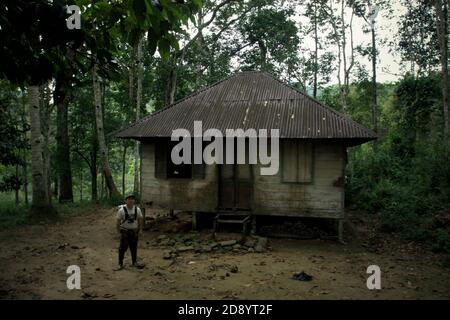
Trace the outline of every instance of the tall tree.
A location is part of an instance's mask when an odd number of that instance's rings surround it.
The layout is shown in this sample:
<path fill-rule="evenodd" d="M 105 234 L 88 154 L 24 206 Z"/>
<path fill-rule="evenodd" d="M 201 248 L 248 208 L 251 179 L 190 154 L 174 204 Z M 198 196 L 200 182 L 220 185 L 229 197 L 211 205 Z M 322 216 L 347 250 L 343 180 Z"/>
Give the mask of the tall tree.
<path fill-rule="evenodd" d="M 306 65 L 312 65 L 313 91 L 313 96 L 317 97 L 319 86 L 319 79 L 321 71 L 320 55 L 320 51 L 322 48 L 322 41 L 323 41 L 321 36 L 324 32 L 322 30 L 326 23 L 327 14 L 324 9 L 326 6 L 328 0 L 310 0 L 305 3 L 306 7 L 305 16 L 309 18 L 310 22 L 308 27 L 306 29 L 306 34 L 312 34 L 314 44 L 312 64 L 307 62 Z M 326 58 L 327 54 L 326 52 L 323 58 Z"/>
<path fill-rule="evenodd" d="M 118 201 L 121 197 L 113 178 L 109 161 L 104 129 L 100 82 L 100 77 L 108 79 L 111 75 L 112 68 L 107 67 L 114 64 L 113 57 L 117 52 L 116 43 L 119 37 L 120 31 L 141 33 L 148 32 L 148 46 L 151 53 L 158 49 L 161 56 L 167 59 L 171 46 L 178 45 L 173 32 L 182 31 L 181 26 L 189 20 L 202 4 L 201 0 L 186 3 L 172 2 L 151 2 L 144 0 L 131 0 L 115 3 L 104 0 L 85 7 L 87 12 L 83 14 L 86 20 L 85 26 L 87 25 L 93 36 L 87 47 L 92 50 L 92 79 L 94 98 L 96 129 L 103 174 L 110 198 L 114 201 Z"/>
<path fill-rule="evenodd" d="M 205 70 L 214 68 L 214 60 L 212 56 L 217 53 L 210 47 L 215 47 L 220 39 L 226 32 L 231 30 L 245 20 L 246 15 L 256 8 L 267 5 L 267 0 L 210 0 L 205 2 L 203 7 L 198 10 L 189 32 L 182 33 L 182 42 L 181 46 L 174 45 L 167 62 L 163 63 L 163 71 L 165 79 L 164 94 L 164 101 L 163 105 L 168 105 L 174 102 L 175 96 L 180 95 L 178 91 L 180 69 L 189 69 L 188 61 L 195 65 L 192 72 L 197 76 L 189 80 L 191 86 L 190 91 L 202 85 L 208 84 L 205 80 Z M 211 36 L 206 36 L 204 30 L 208 30 Z"/>
<path fill-rule="evenodd" d="M 40 113 L 41 131 L 43 139 L 42 148 L 43 148 L 42 153 L 44 164 L 44 173 L 46 176 L 46 181 L 50 202 L 52 202 L 52 171 L 50 167 L 51 163 L 52 154 L 50 152 L 50 145 L 52 141 L 52 137 L 51 133 L 52 125 L 51 120 L 54 109 L 54 105 L 51 101 L 51 82 L 43 83 L 39 88 L 40 92 Z"/>
<path fill-rule="evenodd" d="M 136 117 L 136 121 L 140 120 L 141 115 L 142 93 L 143 71 L 143 46 L 144 38 L 143 34 L 139 34 L 138 38 L 136 42 L 136 50 L 135 48 L 136 56 L 136 60 L 135 64 L 136 70 L 136 79 L 137 83 L 136 94 L 136 111 L 135 109 Z M 139 141 L 135 141 L 135 150 L 134 173 L 134 185 L 133 190 L 136 195 L 140 192 L 139 183 L 139 168 L 140 164 Z"/>
<path fill-rule="evenodd" d="M 26 179 L 19 171 L 20 167 L 24 168 L 26 164 L 26 159 L 24 155 L 28 153 L 28 140 L 26 137 L 29 127 L 28 121 L 24 119 L 26 113 L 23 92 L 16 86 L 11 84 L 7 81 L 2 79 L 0 82 L 0 135 L 2 138 L 0 144 L 0 166 L 2 169 L 0 173 L 0 192 L 6 192 L 14 189 L 16 204 L 20 202 L 19 195 L 20 188 L 25 185 Z"/>
<path fill-rule="evenodd" d="M 95 115 L 96 131 L 98 141 L 98 145 L 102 167 L 102 170 L 109 193 L 109 197 L 115 201 L 118 201 L 121 197 L 113 178 L 108 155 L 108 149 L 106 143 L 104 128 L 103 123 L 103 110 L 102 105 L 101 92 L 100 81 L 98 73 L 98 61 L 94 56 L 94 63 L 92 71 L 93 86 Z"/>
<path fill-rule="evenodd" d="M 57 111 L 57 134 L 56 138 L 57 144 L 57 167 L 59 184 L 59 202 L 73 202 L 72 179 L 70 149 L 70 145 L 68 129 L 68 95 L 71 95 L 71 83 L 70 83 L 72 75 L 69 70 L 63 70 L 62 72 L 58 72 L 55 79 L 55 86 L 53 98 Z M 69 45 L 66 56 L 70 64 L 73 60 L 73 53 Z"/>
<path fill-rule="evenodd" d="M 66 13 L 63 1 L 48 2 L 44 1 L 26 1 L 22 0 L 12 1 L 5 0 L 0 7 L 0 41 L 2 45 L 0 52 L 0 59 L 2 63 L 0 67 L 0 73 L 14 83 L 28 86 L 28 97 L 31 125 L 32 173 L 33 195 L 32 206 L 33 212 L 40 213 L 54 212 L 49 191 L 47 160 L 48 158 L 46 142 L 42 129 L 40 96 L 39 86 L 48 82 L 65 63 L 61 53 L 67 44 L 80 36 L 80 31 L 68 32 L 66 25 Z"/>
<path fill-rule="evenodd" d="M 407 11 L 399 18 L 398 50 L 401 56 L 403 65 L 409 63 L 409 72 L 417 76 L 430 75 L 439 64 L 439 43 L 437 31 L 437 21 L 431 0 L 406 0 L 402 2 Z"/>
<path fill-rule="evenodd" d="M 449 93 L 449 82 L 448 53 L 448 1 L 434 0 L 434 4 L 436 12 L 437 18 L 437 30 L 439 42 L 440 54 L 441 67 L 442 81 L 442 95 L 443 111 L 445 134 L 449 148 L 450 148 L 450 140 L 449 109 L 448 105 Z"/>
<path fill-rule="evenodd" d="M 376 133 L 378 131 L 377 100 L 377 53 L 376 30 L 376 18 L 378 14 L 378 8 L 372 5 L 369 0 L 369 16 L 367 20 L 370 25 L 371 31 L 371 36 L 372 46 L 371 50 L 372 70 L 372 91 L 371 95 L 372 99 L 371 98 L 372 104 L 371 102 L 373 128 Z"/>
<path fill-rule="evenodd" d="M 342 89 L 341 87 L 342 97 L 342 105 L 344 114 L 347 111 L 348 97 L 350 85 L 350 76 L 353 68 L 355 64 L 355 56 L 353 30 L 353 24 L 355 15 L 355 11 L 353 7 L 351 9 L 351 16 L 350 21 L 348 27 L 345 21 L 347 21 L 345 8 L 349 5 L 346 0 L 341 0 L 341 13 L 340 17 L 341 21 L 342 47 L 342 59 L 343 63 L 344 81 Z M 347 28 L 349 29 L 350 37 L 350 57 L 348 62 L 347 58 Z"/>
<path fill-rule="evenodd" d="M 245 47 L 241 55 L 242 65 L 247 69 L 253 69 L 272 72 L 282 77 L 285 77 L 284 69 L 288 69 L 289 65 L 295 61 L 291 57 L 297 57 L 300 41 L 298 34 L 298 29 L 295 22 L 292 18 L 294 12 L 292 8 L 280 9 L 276 6 L 272 6 L 264 8 L 259 8 L 250 14 L 243 23 L 238 27 L 243 39 L 241 43 L 236 43 L 240 50 Z"/>
<path fill-rule="evenodd" d="M 32 185 L 32 198 L 33 200 L 32 205 L 36 210 L 41 211 L 48 209 L 51 205 L 48 183 L 47 171 L 45 167 L 44 146 L 45 141 L 42 133 L 41 122 L 40 95 L 39 86 L 35 85 L 30 85 L 28 88 L 28 93 L 31 128 L 31 149 L 32 157 L 31 155 Z"/>
<path fill-rule="evenodd" d="M 333 41 L 337 48 L 338 56 L 338 64 L 337 68 L 338 72 L 338 83 L 340 90 L 340 99 L 343 113 L 347 112 L 349 89 L 350 91 L 350 77 L 356 61 L 355 59 L 354 26 L 354 20 L 356 13 L 353 1 L 345 0 L 329 0 L 328 4 L 324 8 L 328 22 L 332 28 L 332 32 L 329 37 Z M 350 14 L 348 11 L 350 8 Z"/>
<path fill-rule="evenodd" d="M 390 11 L 390 0 L 357 0 L 352 3 L 355 10 L 356 15 L 363 18 L 369 30 L 363 30 L 371 34 L 371 45 L 368 54 L 370 58 L 372 65 L 371 94 L 371 101 L 372 123 L 373 131 L 378 132 L 378 110 L 377 77 L 377 68 L 378 52 L 377 47 L 378 43 L 377 34 L 377 18 L 380 11 Z"/>
<path fill-rule="evenodd" d="M 98 172 L 97 165 L 98 144 L 97 139 L 95 133 L 92 137 L 90 156 L 90 163 L 91 165 L 89 167 L 91 175 L 91 201 L 95 203 L 97 202 L 98 198 L 97 177 Z"/>

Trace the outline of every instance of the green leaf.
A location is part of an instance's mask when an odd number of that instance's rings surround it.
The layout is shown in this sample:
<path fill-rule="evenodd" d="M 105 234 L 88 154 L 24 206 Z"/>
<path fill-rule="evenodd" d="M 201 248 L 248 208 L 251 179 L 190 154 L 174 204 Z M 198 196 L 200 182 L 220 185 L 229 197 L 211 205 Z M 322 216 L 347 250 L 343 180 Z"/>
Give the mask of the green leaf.
<path fill-rule="evenodd" d="M 162 38 L 158 43 L 158 50 L 160 55 L 163 60 L 168 60 L 170 56 L 170 42 L 168 39 L 164 38 Z"/>
<path fill-rule="evenodd" d="M 166 35 L 167 40 L 168 39 L 171 46 L 172 47 L 176 50 L 178 51 L 179 49 L 179 44 L 176 38 L 173 34 L 170 33 Z"/>
<path fill-rule="evenodd" d="M 203 5 L 203 0 L 192 0 L 193 3 L 197 9 L 200 9 Z"/>
<path fill-rule="evenodd" d="M 146 15 L 150 15 L 153 14 L 153 7 L 151 1 L 152 0 L 145 0 L 146 10 L 147 10 Z"/>
<path fill-rule="evenodd" d="M 132 5 L 132 14 L 137 17 L 138 22 L 143 23 L 144 19 L 145 19 L 146 7 L 146 1 L 144 0 L 133 0 Z"/>

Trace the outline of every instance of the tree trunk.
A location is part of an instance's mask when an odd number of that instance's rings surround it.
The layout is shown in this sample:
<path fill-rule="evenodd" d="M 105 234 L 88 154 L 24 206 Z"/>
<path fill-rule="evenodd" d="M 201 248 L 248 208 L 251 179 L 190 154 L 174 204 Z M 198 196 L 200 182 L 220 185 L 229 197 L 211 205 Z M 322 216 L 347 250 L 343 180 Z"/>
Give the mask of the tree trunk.
<path fill-rule="evenodd" d="M 28 190 L 28 172 L 27 155 L 27 151 L 26 147 L 23 147 L 22 151 L 23 163 L 22 170 L 23 190 L 24 194 L 25 204 L 27 206 L 29 205 Z M 27 112 L 26 108 L 26 104 L 25 95 L 23 95 L 22 102 L 22 108 L 23 106 L 22 115 L 22 127 L 23 141 L 27 141 L 26 124 L 26 118 L 25 116 Z M 24 91 L 22 88 L 21 92 L 24 93 Z"/>
<path fill-rule="evenodd" d="M 103 193 L 106 197 L 107 196 L 109 195 L 108 190 L 108 188 L 106 182 L 105 184 L 106 180 L 105 178 L 103 180 L 103 189 L 104 187 Z M 102 176 L 105 177 L 103 174 Z"/>
<path fill-rule="evenodd" d="M 373 71 L 372 80 L 372 93 L 371 91 L 372 99 L 372 115 L 373 127 L 375 132 L 379 132 L 378 131 L 377 98 L 377 59 L 376 38 L 376 34 L 375 27 L 376 26 L 372 25 L 372 73 Z"/>
<path fill-rule="evenodd" d="M 448 102 L 449 84 L 448 77 L 449 77 L 448 60 L 448 5 L 446 1 L 439 0 L 435 0 L 434 3 L 437 15 L 437 27 L 439 40 L 440 54 L 441 67 L 442 81 L 442 95 L 443 107 L 444 127 L 444 131 L 448 146 L 450 151 L 450 128 L 449 119 Z"/>
<path fill-rule="evenodd" d="M 267 48 L 263 40 L 261 38 L 258 42 L 258 46 L 260 51 L 260 65 L 261 71 L 268 71 L 267 68 Z"/>
<path fill-rule="evenodd" d="M 136 121 L 140 120 L 140 112 L 142 100 L 142 93 L 143 71 L 143 43 L 144 37 L 141 35 L 137 43 L 136 54 L 136 60 L 137 80 L 136 103 Z M 139 141 L 135 141 L 135 146 L 134 172 L 134 184 L 133 191 L 136 196 L 140 192 L 139 187 L 139 168 L 140 162 L 139 145 Z M 174 93 L 171 99 L 173 104 Z"/>
<path fill-rule="evenodd" d="M 105 191 L 104 193 L 105 189 L 104 185 L 105 183 L 105 179 L 103 174 L 101 174 L 101 179 L 100 194 L 100 199 L 102 199 L 103 200 L 105 196 Z"/>
<path fill-rule="evenodd" d="M 130 66 L 129 75 L 129 92 L 128 94 L 129 102 L 131 106 L 135 104 L 134 101 L 135 101 L 134 96 L 134 67 L 132 66 Z"/>
<path fill-rule="evenodd" d="M 125 186 L 126 168 L 126 155 L 127 147 L 124 143 L 122 157 L 122 193 L 125 198 L 125 190 L 126 192 Z"/>
<path fill-rule="evenodd" d="M 346 40 L 346 34 L 345 11 L 345 0 L 341 0 L 341 18 L 342 46 L 343 61 L 344 77 L 344 83 L 342 88 L 341 89 L 341 101 L 342 105 L 343 113 L 347 113 L 347 97 L 348 93 L 347 82 L 347 66 L 346 45 L 347 45 Z"/>
<path fill-rule="evenodd" d="M 54 186 L 53 193 L 55 198 L 58 198 L 59 192 L 59 182 L 58 175 L 55 174 L 53 177 L 54 181 Z"/>
<path fill-rule="evenodd" d="M 350 76 L 355 62 L 354 57 L 354 50 L 353 27 L 353 21 L 355 12 L 353 8 L 351 18 L 349 23 L 350 35 L 350 43 L 351 47 L 350 56 L 350 61 L 347 61 L 347 54 L 346 50 L 347 46 L 347 39 L 346 35 L 347 29 L 345 14 L 346 0 L 342 0 L 341 7 L 341 18 L 342 48 L 342 57 L 344 77 L 344 82 L 341 88 L 341 101 L 343 110 L 343 114 L 347 112 L 348 101 L 348 97 L 350 89 Z"/>
<path fill-rule="evenodd" d="M 314 74 L 313 93 L 313 97 L 316 98 L 317 97 L 318 87 L 318 54 L 319 46 L 318 42 L 319 42 L 318 35 L 318 31 L 317 10 L 317 4 L 318 3 L 314 2 L 314 39 L 315 43 L 314 62 Z"/>
<path fill-rule="evenodd" d="M 80 170 L 80 202 L 84 201 L 83 200 L 83 170 Z"/>
<path fill-rule="evenodd" d="M 198 35 L 199 35 L 196 42 L 199 50 L 200 54 L 206 56 L 209 54 L 205 52 L 204 36 L 203 33 L 204 15 L 203 10 L 200 9 L 197 15 Z M 197 74 L 196 84 L 198 85 L 199 80 L 202 79 L 203 65 L 202 63 L 198 63 L 196 67 L 196 76 Z M 212 56 L 210 61 L 213 61 L 214 59 Z"/>
<path fill-rule="evenodd" d="M 329 7 L 327 11 L 328 13 L 328 19 L 329 23 L 332 28 L 333 32 L 333 37 L 335 41 L 337 48 L 338 55 L 337 56 L 338 59 L 337 74 L 338 85 L 341 103 L 343 106 L 342 97 L 343 91 L 342 78 L 341 73 L 342 75 L 342 67 L 343 57 L 345 54 L 345 47 L 343 48 L 341 41 L 343 41 L 342 39 L 345 35 L 340 35 L 340 28 L 334 17 L 333 12 L 334 12 L 333 1 L 331 0 L 329 3 Z"/>
<path fill-rule="evenodd" d="M 65 80 L 63 75 L 56 78 L 56 82 L 54 94 L 54 99 L 57 109 L 57 134 L 56 138 L 57 144 L 57 162 L 59 182 L 59 203 L 73 202 L 72 177 L 71 171 L 70 148 L 70 144 L 68 130 L 68 109 L 66 95 L 67 97 L 68 84 Z"/>
<path fill-rule="evenodd" d="M 98 145 L 97 140 L 95 135 L 94 133 L 92 141 L 91 160 L 91 164 L 90 168 L 91 174 L 91 200 L 94 204 L 98 201 L 97 180 L 97 153 Z"/>
<path fill-rule="evenodd" d="M 119 201 L 121 197 L 114 182 L 109 162 L 107 149 L 104 131 L 103 122 L 103 116 L 101 98 L 101 91 L 100 84 L 97 72 L 98 68 L 97 62 L 95 60 L 93 70 L 93 88 L 94 94 L 95 116 L 98 144 L 102 166 L 103 174 L 105 178 L 106 185 L 109 191 L 109 198 L 113 201 Z"/>
<path fill-rule="evenodd" d="M 170 105 L 174 103 L 176 90 L 177 80 L 177 62 L 178 58 L 175 52 L 171 58 L 169 75 L 168 76 L 165 95 L 165 106 Z"/>
<path fill-rule="evenodd" d="M 24 191 L 23 189 L 24 194 L 25 204 L 27 206 L 29 205 L 28 190 L 28 178 L 27 165 L 25 157 L 24 158 L 23 171 L 22 176 L 23 174 L 23 183 Z"/>
<path fill-rule="evenodd" d="M 50 200 L 48 185 L 48 179 L 45 168 L 44 149 L 44 138 L 42 134 L 41 127 L 40 96 L 38 86 L 29 86 L 28 90 L 31 127 L 31 141 L 32 167 L 31 165 L 32 173 L 32 209 L 34 213 L 45 213 L 53 211 Z"/>
<path fill-rule="evenodd" d="M 16 206 L 19 205 L 19 197 L 20 185 L 19 180 L 20 182 L 19 173 L 19 166 L 20 165 L 16 164 L 15 169 L 15 182 L 16 180 L 15 187 L 15 202 Z"/>
<path fill-rule="evenodd" d="M 41 132 L 43 136 L 43 150 L 44 168 L 44 172 L 46 176 L 47 186 L 50 204 L 52 201 L 52 192 L 51 185 L 52 177 L 50 167 L 51 162 L 49 149 L 50 141 L 50 122 L 52 109 L 51 100 L 51 96 L 50 83 L 46 83 L 40 87 L 40 105 L 41 103 L 40 110 L 41 128 Z"/>

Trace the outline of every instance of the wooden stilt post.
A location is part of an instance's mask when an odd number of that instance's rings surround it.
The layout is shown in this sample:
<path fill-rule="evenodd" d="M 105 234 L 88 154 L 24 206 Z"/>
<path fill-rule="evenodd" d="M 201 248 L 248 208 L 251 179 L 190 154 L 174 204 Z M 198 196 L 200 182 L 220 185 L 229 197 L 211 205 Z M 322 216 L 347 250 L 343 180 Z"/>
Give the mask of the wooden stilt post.
<path fill-rule="evenodd" d="M 256 233 L 256 216 L 252 215 L 251 220 L 251 235 L 255 235 Z"/>
<path fill-rule="evenodd" d="M 339 219 L 337 223 L 338 225 L 338 240 L 340 243 L 344 243 L 344 221 L 343 219 Z"/>
<path fill-rule="evenodd" d="M 198 216 L 197 212 L 192 212 L 192 228 L 193 230 L 197 230 L 198 224 Z"/>

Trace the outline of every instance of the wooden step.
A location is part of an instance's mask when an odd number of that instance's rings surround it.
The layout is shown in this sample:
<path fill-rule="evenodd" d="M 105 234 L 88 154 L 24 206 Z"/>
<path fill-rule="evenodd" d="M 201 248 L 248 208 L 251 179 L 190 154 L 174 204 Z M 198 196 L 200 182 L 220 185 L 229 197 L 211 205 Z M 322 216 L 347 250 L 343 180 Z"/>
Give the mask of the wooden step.
<path fill-rule="evenodd" d="M 214 231 L 213 235 L 215 239 L 217 231 L 218 233 L 218 228 L 220 224 L 238 224 L 242 225 L 242 234 L 244 239 L 247 234 L 249 229 L 250 219 L 250 212 L 246 211 L 240 212 L 234 211 L 229 212 L 219 212 L 216 216 L 214 220 Z"/>
<path fill-rule="evenodd" d="M 247 218 L 242 220 L 238 220 L 224 219 L 226 220 L 221 219 L 217 219 L 217 222 L 220 223 L 224 223 L 237 224 L 241 224 L 246 222 L 247 220 Z"/>
<path fill-rule="evenodd" d="M 249 216 L 251 215 L 251 211 L 239 210 L 234 211 L 232 210 L 222 210 L 217 212 L 218 215 L 231 216 Z"/>

